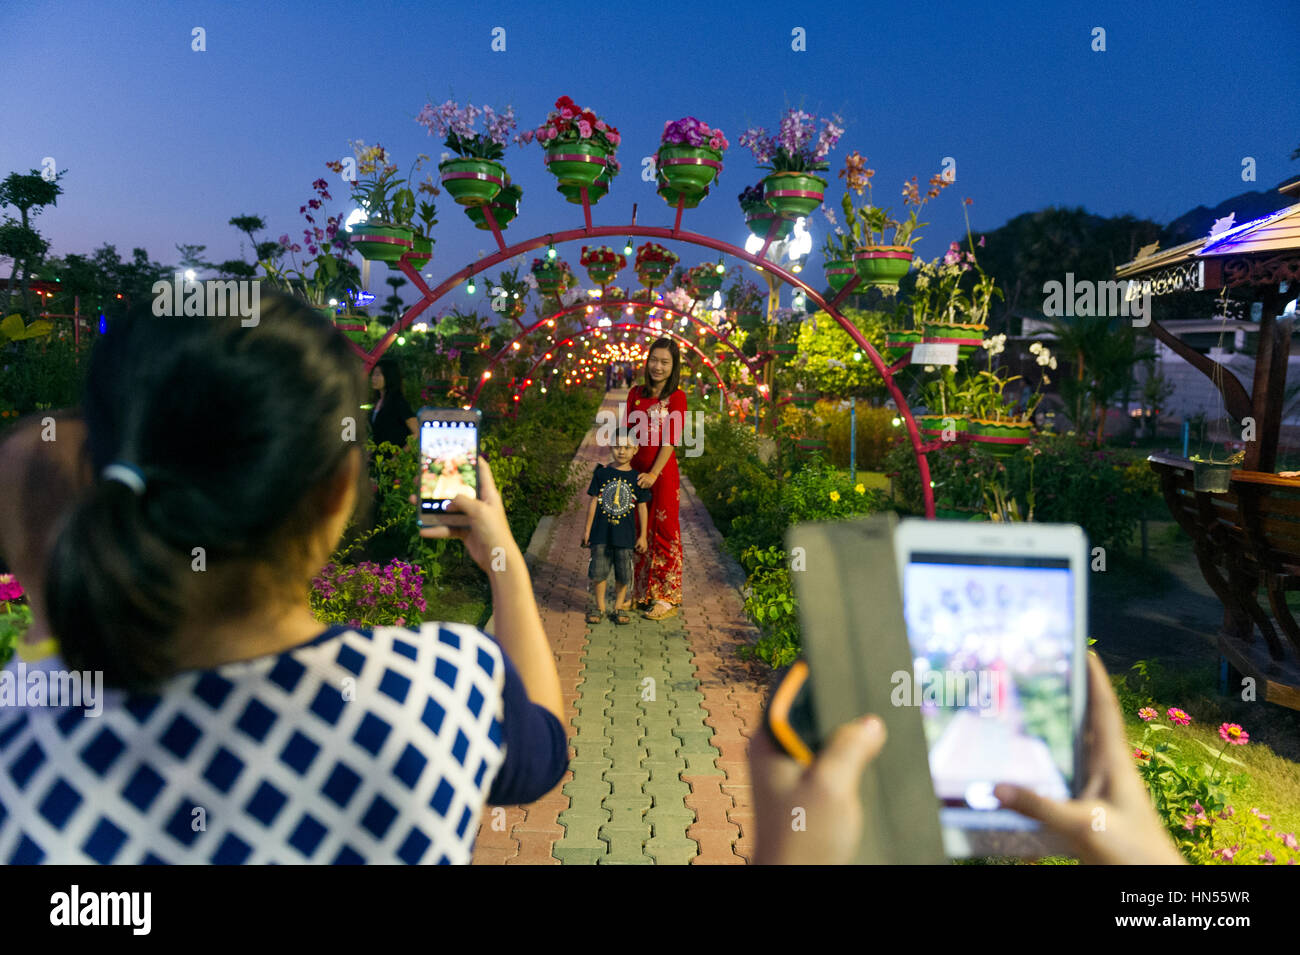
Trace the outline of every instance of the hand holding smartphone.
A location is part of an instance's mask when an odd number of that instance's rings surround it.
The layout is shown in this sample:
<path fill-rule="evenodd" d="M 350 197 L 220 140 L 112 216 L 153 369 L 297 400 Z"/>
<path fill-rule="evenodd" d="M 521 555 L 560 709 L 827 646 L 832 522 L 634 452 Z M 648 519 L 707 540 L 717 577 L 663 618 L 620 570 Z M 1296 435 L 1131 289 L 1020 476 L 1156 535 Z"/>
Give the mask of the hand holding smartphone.
<path fill-rule="evenodd" d="M 423 527 L 468 527 L 469 517 L 448 507 L 458 495 L 479 499 L 478 463 L 480 450 L 481 412 L 477 409 L 445 409 L 423 408 L 418 414 L 420 466 L 418 502 L 419 523 Z"/>

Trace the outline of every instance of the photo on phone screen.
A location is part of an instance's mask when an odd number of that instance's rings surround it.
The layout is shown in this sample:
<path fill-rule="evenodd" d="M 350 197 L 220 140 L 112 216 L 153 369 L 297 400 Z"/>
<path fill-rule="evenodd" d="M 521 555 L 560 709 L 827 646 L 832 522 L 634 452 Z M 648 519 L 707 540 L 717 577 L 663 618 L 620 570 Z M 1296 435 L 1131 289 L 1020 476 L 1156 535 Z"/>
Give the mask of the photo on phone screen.
<path fill-rule="evenodd" d="M 1071 797 L 1076 762 L 1074 702 L 1078 637 L 1075 581 L 1069 557 L 1022 554 L 975 555 L 912 550 L 902 564 L 904 615 L 913 657 L 912 686 L 895 688 L 920 707 L 942 824 L 960 828 L 1036 828 L 1036 823 L 999 807 L 992 790 L 1000 781 L 1022 785 L 1054 799 Z"/>
<path fill-rule="evenodd" d="M 446 513 L 448 504 L 458 496 L 477 497 L 477 476 L 478 428 L 476 421 L 422 416 L 420 422 L 420 442 L 421 470 L 419 500 L 421 516 L 434 516 Z"/>

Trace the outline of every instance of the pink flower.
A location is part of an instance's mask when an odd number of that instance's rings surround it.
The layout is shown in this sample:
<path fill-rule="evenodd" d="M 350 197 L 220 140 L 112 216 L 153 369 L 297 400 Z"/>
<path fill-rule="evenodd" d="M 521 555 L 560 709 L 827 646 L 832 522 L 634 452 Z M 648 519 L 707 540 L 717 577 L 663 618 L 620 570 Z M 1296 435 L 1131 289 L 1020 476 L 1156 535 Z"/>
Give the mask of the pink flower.
<path fill-rule="evenodd" d="M 603 132 L 609 129 L 608 125 L 601 119 L 597 119 L 594 125 L 595 129 Z"/>
<path fill-rule="evenodd" d="M 520 139 L 526 144 L 531 143 L 533 139 L 534 133 L 532 130 L 525 130 L 520 135 Z"/>
<path fill-rule="evenodd" d="M 575 110 L 568 107 L 569 106 L 565 106 L 560 109 L 559 114 L 560 118 L 565 119 L 570 119 L 577 115 Z"/>
<path fill-rule="evenodd" d="M 1133 752 L 1134 758 L 1141 760 L 1149 760 L 1151 754 L 1140 748 L 1136 748 Z"/>
<path fill-rule="evenodd" d="M 712 149 L 720 151 L 725 148 L 723 139 L 716 135 L 710 138 L 709 144 Z"/>
<path fill-rule="evenodd" d="M 1293 850 L 1300 848 L 1300 842 L 1298 842 L 1294 834 L 1290 833 L 1286 833 L 1279 836 L 1286 848 Z"/>
<path fill-rule="evenodd" d="M 1236 745 L 1245 745 L 1249 740 L 1249 734 L 1237 724 L 1224 722 L 1219 729 L 1219 734 L 1222 739 L 1231 744 Z"/>
<path fill-rule="evenodd" d="M 1271 851 L 1266 851 L 1258 857 L 1262 863 L 1271 864 L 1276 861 L 1275 857 Z"/>
<path fill-rule="evenodd" d="M 577 123 L 579 134 L 582 138 L 591 138 L 593 131 L 591 125 L 585 120 L 581 120 Z"/>
<path fill-rule="evenodd" d="M 985 236 L 982 235 L 979 240 L 977 244 L 980 248 L 985 246 Z"/>
<path fill-rule="evenodd" d="M 0 574 L 0 601 L 8 601 L 20 599 L 24 593 L 23 587 L 13 574 Z"/>
<path fill-rule="evenodd" d="M 1211 856 L 1226 862 L 1231 861 L 1233 857 L 1239 850 L 1241 846 L 1234 846 L 1232 847 L 1224 847 L 1213 852 Z"/>
<path fill-rule="evenodd" d="M 1253 807 L 1250 812 L 1258 818 L 1262 820 L 1267 820 L 1271 819 L 1271 816 L 1266 814 L 1261 813 L 1258 809 Z"/>
<path fill-rule="evenodd" d="M 1190 716 L 1184 711 L 1176 707 L 1172 707 L 1167 710 L 1167 715 L 1171 722 L 1183 726 L 1188 725 L 1191 721 Z"/>
<path fill-rule="evenodd" d="M 618 146 L 621 141 L 621 135 L 614 132 L 609 132 L 607 137 L 613 146 Z"/>
<path fill-rule="evenodd" d="M 1143 721 L 1148 722 L 1152 720 L 1158 719 L 1158 713 L 1153 707 L 1143 707 L 1138 711 L 1138 715 Z"/>

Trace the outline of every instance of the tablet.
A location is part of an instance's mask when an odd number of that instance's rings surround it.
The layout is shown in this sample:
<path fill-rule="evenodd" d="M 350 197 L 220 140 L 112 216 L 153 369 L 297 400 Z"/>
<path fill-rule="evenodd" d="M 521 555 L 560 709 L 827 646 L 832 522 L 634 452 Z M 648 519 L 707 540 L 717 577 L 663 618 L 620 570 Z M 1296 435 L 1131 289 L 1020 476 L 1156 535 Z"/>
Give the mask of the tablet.
<path fill-rule="evenodd" d="M 989 854 L 1035 856 L 1056 848 L 1035 822 L 1001 807 L 992 792 L 1000 781 L 1022 785 L 1053 799 L 1072 798 L 1082 785 L 1082 723 L 1086 707 L 1087 579 L 1087 540 L 1081 528 L 1071 525 L 903 520 L 893 536 L 912 666 L 911 673 L 893 673 L 892 704 L 920 709 L 946 853 L 955 858 Z"/>

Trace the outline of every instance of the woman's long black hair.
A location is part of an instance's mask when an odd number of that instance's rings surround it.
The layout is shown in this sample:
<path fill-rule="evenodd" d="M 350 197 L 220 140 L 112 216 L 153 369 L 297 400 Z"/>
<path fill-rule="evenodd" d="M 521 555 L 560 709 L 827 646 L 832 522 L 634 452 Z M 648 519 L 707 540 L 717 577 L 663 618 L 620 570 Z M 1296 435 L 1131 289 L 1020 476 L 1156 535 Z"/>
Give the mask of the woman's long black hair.
<path fill-rule="evenodd" d="M 386 357 L 379 360 L 375 366 L 381 371 L 384 377 L 384 396 L 399 395 L 404 395 L 404 381 L 400 363 L 396 358 Z"/>
<path fill-rule="evenodd" d="M 46 597 L 53 632 L 69 667 L 102 671 L 109 686 L 145 686 L 173 672 L 174 635 L 183 623 L 249 612 L 310 571 L 303 561 L 320 526 L 320 495 L 351 452 L 365 441 L 362 367 L 343 335 L 318 313 L 286 295 L 263 294 L 258 324 L 245 328 L 238 317 L 154 317 L 147 303 L 110 325 L 91 358 L 83 404 L 95 482 L 83 492 L 58 535 L 49 560 Z M 106 465 L 122 461 L 144 473 L 145 491 L 100 476 Z"/>

